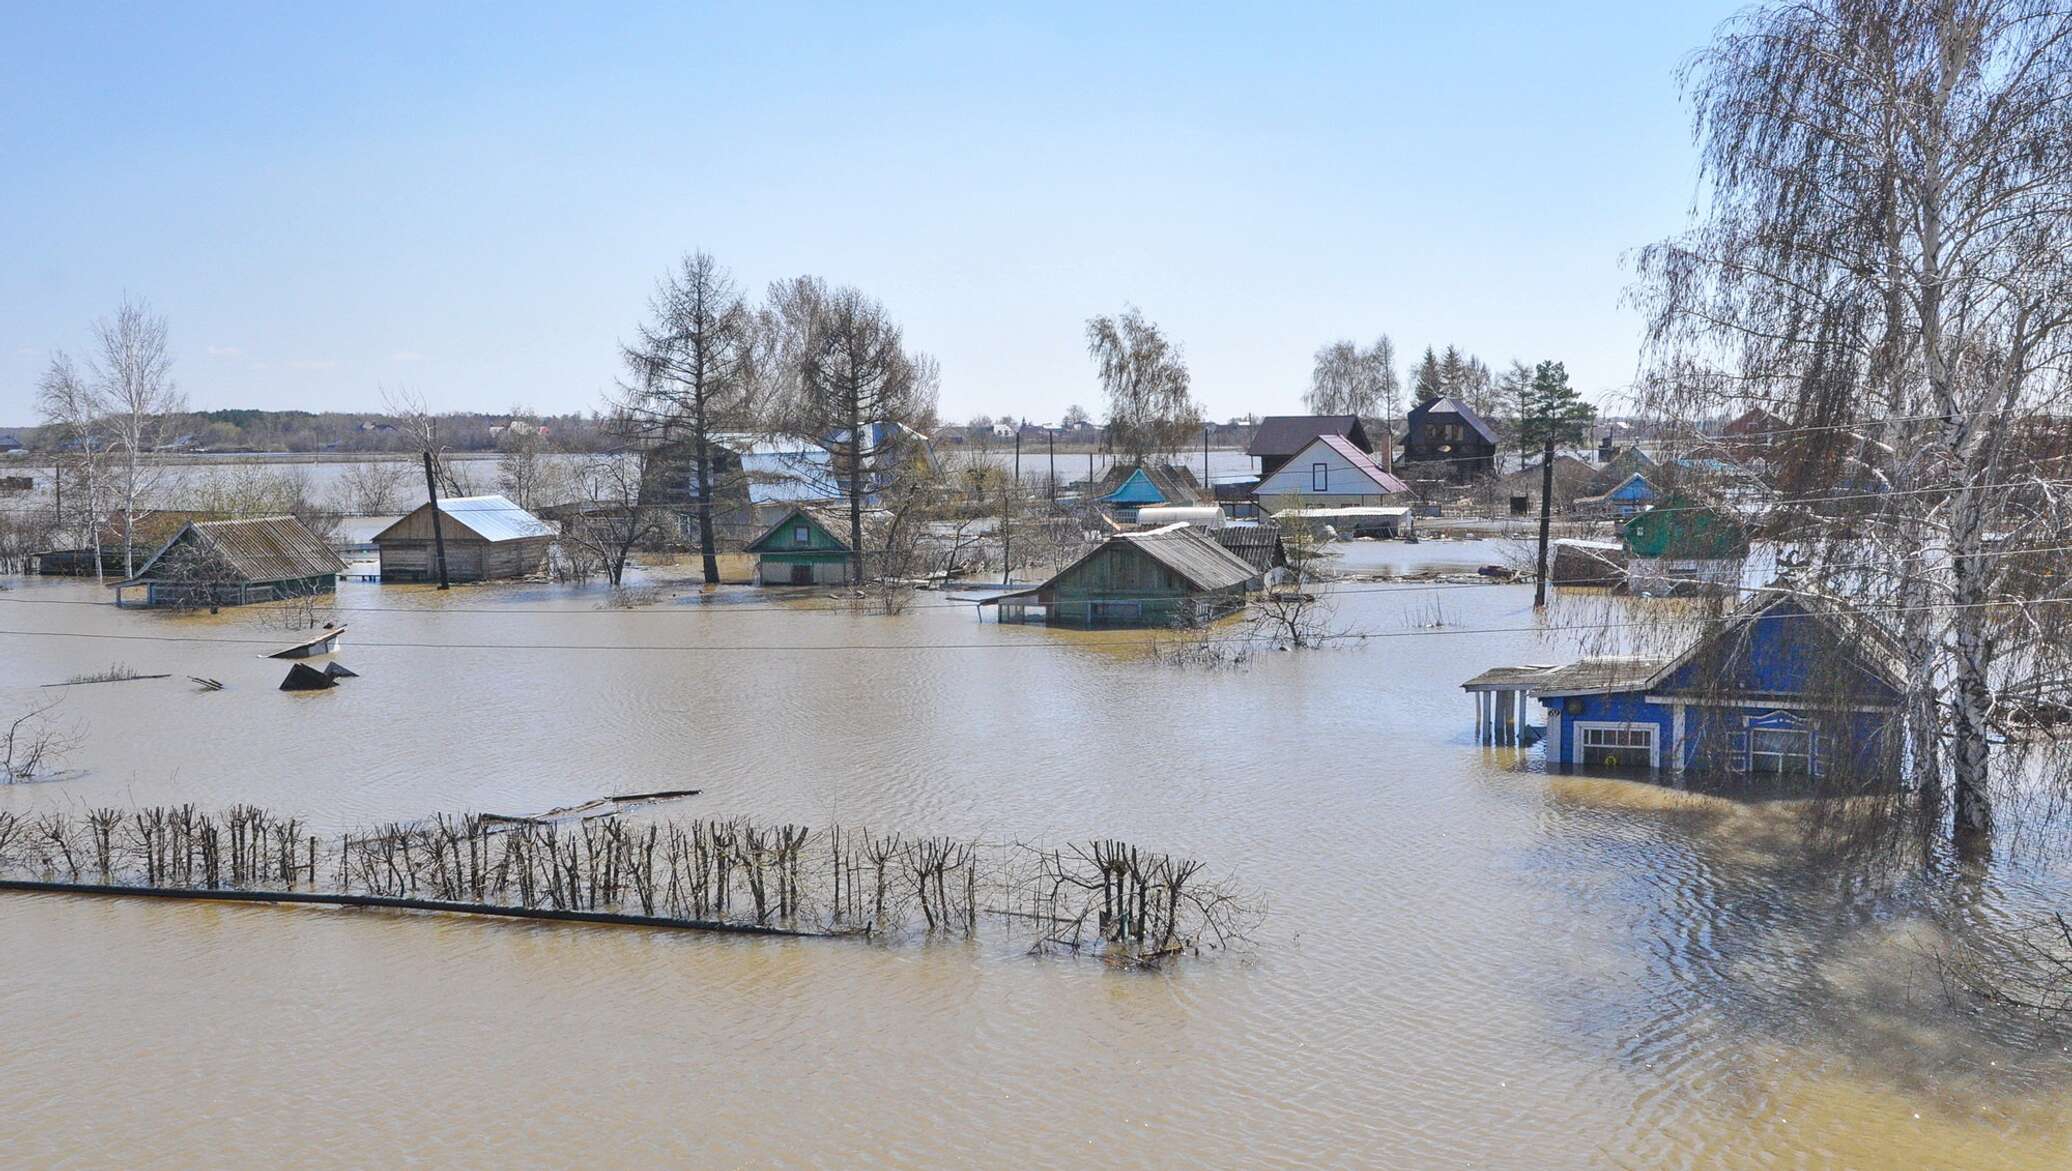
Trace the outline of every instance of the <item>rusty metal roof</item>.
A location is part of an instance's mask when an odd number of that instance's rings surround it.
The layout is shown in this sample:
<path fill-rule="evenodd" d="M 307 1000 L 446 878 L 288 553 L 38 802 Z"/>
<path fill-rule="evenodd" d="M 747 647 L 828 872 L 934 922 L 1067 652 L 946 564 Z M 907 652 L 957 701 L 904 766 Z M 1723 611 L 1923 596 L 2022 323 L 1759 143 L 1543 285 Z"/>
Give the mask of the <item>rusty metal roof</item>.
<path fill-rule="evenodd" d="M 124 585 L 167 579 L 166 575 L 155 572 L 170 552 L 183 545 L 190 545 L 216 560 L 226 572 L 226 579 L 250 582 L 277 582 L 344 573 L 347 567 L 324 541 L 290 514 L 277 516 L 189 523 L 177 533 Z"/>

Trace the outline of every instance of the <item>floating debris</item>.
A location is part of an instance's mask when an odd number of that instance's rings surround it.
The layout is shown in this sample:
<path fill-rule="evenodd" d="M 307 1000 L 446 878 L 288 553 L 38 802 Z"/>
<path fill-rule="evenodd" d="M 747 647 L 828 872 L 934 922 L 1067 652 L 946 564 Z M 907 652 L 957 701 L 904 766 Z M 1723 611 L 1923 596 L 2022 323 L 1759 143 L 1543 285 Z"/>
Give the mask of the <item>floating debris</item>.
<path fill-rule="evenodd" d="M 327 689 L 337 687 L 337 680 L 323 672 L 303 663 L 296 663 L 278 688 L 285 691 L 303 691 Z"/>
<path fill-rule="evenodd" d="M 574 821 L 585 821 L 613 816 L 655 803 L 680 799 L 700 795 L 701 789 L 684 789 L 606 796 L 571 806 L 555 808 L 536 815 L 510 815 L 482 814 L 482 822 L 493 827 L 528 825 L 544 825 Z"/>
<path fill-rule="evenodd" d="M 209 678 L 193 676 L 188 676 L 191 682 L 195 683 L 201 691 L 209 692 L 224 690 L 224 684 L 217 680 Z"/>
<path fill-rule="evenodd" d="M 260 657 L 279 659 L 294 659 L 307 658 L 336 652 L 340 638 L 348 627 L 342 624 L 334 626 L 328 623 L 323 630 L 298 643 L 278 651 L 265 654 Z"/>
<path fill-rule="evenodd" d="M 359 677 L 358 673 L 336 662 L 332 662 L 326 666 L 324 673 L 334 679 Z"/>

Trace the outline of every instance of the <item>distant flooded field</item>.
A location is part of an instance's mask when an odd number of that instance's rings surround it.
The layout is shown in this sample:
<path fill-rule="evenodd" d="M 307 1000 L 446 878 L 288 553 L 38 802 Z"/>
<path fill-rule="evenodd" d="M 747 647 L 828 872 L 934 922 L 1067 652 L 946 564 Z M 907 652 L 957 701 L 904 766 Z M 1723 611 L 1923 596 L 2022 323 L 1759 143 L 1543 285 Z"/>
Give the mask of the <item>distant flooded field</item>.
<path fill-rule="evenodd" d="M 1566 599 L 1554 622 L 1598 625 L 1586 636 L 1542 627 L 1525 586 L 1348 583 L 1333 593 L 1339 627 L 1370 636 L 1337 649 L 1261 654 L 1239 668 L 1183 669 L 1154 661 L 1142 633 L 994 625 L 969 604 L 931 593 L 894 619 L 731 587 L 708 594 L 660 572 L 652 606 L 611 608 L 601 587 L 344 585 L 342 661 L 362 677 L 318 694 L 275 691 L 286 666 L 258 654 L 289 639 L 254 611 L 184 616 L 113 609 L 91 582 L 11 578 L 0 596 L 0 711 L 50 698 L 83 739 L 66 780 L 0 787 L 0 809 L 256 802 L 335 830 L 445 810 L 532 812 L 627 790 L 700 788 L 682 811 L 1049 842 L 1115 836 L 1202 859 L 1260 895 L 1271 916 L 1252 950 L 1144 975 L 998 945 L 767 941 L 353 911 L 0 895 L 0 1150 L 20 1165 L 522 1163 L 616 1166 L 919 1165 L 1677 1167 L 1801 1166 L 2030 1168 L 2072 1164 L 2072 1057 L 1946 1002 L 1926 955 L 1953 926 L 2025 923 L 2065 902 L 2067 875 L 2040 862 L 1870 876 L 1801 842 L 1790 802 L 1743 803 L 1628 782 L 1545 774 L 1534 751 L 1477 747 L 1461 681 L 1485 668 L 1603 650 L 1634 600 Z M 1348 572 L 1470 571 L 1506 558 L 1498 542 L 1349 545 Z M 42 689 L 113 664 L 173 678 Z"/>

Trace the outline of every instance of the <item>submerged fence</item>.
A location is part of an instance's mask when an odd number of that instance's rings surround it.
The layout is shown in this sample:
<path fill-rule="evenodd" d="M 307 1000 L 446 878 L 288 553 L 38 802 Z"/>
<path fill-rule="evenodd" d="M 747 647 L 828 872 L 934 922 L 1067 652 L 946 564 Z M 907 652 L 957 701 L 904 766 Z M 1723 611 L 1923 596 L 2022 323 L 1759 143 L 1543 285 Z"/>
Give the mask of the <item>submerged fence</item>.
<path fill-rule="evenodd" d="M 378 907 L 773 935 L 969 938 L 992 929 L 1029 935 L 1035 950 L 1089 951 L 1130 964 L 1148 964 L 1242 941 L 1263 915 L 1262 908 L 1195 862 L 1107 840 L 1055 847 L 724 819 L 632 819 L 616 814 L 573 821 L 445 814 L 338 835 L 313 833 L 302 820 L 244 804 L 214 813 L 185 805 L 30 814 L 0 812 L 0 889 Z"/>

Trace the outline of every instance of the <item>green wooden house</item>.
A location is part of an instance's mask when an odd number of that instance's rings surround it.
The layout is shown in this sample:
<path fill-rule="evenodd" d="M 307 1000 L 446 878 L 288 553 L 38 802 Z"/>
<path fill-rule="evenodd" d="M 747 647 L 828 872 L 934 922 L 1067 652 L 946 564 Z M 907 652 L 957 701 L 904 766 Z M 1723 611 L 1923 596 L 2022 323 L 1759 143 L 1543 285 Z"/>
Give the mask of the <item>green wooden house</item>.
<path fill-rule="evenodd" d="M 1001 623 L 1039 622 L 1072 626 L 1181 626 L 1210 621 L 1243 607 L 1249 590 L 1259 587 L 1266 572 L 1192 527 L 1183 525 L 1163 530 L 1116 535 L 1039 587 L 994 598 Z"/>
<path fill-rule="evenodd" d="M 847 541 L 837 536 L 832 521 L 804 507 L 793 507 L 745 548 L 747 553 L 755 558 L 755 583 L 766 586 L 809 585 L 838 585 L 846 582 L 852 549 Z"/>
<path fill-rule="evenodd" d="M 1650 595 L 1715 593 L 1737 589 L 1751 545 L 1747 527 L 1737 516 L 1674 491 L 1626 522 L 1620 536 L 1629 554 L 1627 578 L 1630 591 Z"/>

